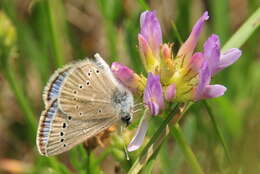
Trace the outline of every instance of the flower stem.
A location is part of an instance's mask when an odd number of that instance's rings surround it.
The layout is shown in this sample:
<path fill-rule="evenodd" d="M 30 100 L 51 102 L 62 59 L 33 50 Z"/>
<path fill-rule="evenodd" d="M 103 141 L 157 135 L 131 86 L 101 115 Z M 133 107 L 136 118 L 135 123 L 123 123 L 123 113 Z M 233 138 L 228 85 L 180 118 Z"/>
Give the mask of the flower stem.
<path fill-rule="evenodd" d="M 179 105 L 175 105 L 175 106 L 172 111 L 167 114 L 167 116 L 163 122 L 160 126 L 147 144 L 144 148 L 140 155 L 136 160 L 130 169 L 128 173 L 129 174 L 137 174 L 143 168 L 146 163 L 157 150 L 160 146 L 169 133 L 169 127 L 168 123 L 172 120 L 174 114 L 175 116 L 179 111 Z"/>
<path fill-rule="evenodd" d="M 213 124 L 213 126 L 221 143 L 224 149 L 226 157 L 229 162 L 231 162 L 231 157 L 229 149 L 223 135 L 219 126 L 218 125 L 214 115 L 210 107 L 206 101 L 203 101 L 203 103 Z"/>
<path fill-rule="evenodd" d="M 173 125 L 180 120 L 180 119 L 185 113 L 192 104 L 193 103 L 188 103 L 183 106 L 185 107 L 180 107 L 179 104 L 174 105 L 173 109 L 170 110 L 170 112 L 166 113 L 167 116 L 163 122 L 152 137 L 143 150 L 140 155 L 136 160 L 130 169 L 128 173 L 129 174 L 137 174 L 144 166 L 147 162 L 149 160 L 150 160 L 153 155 L 153 154 L 157 152 L 161 146 L 161 145 L 166 138 L 169 134 L 170 130 L 170 125 Z"/>
<path fill-rule="evenodd" d="M 194 174 L 204 174 L 204 173 L 201 168 L 194 154 L 188 144 L 184 137 L 184 136 L 178 123 L 176 123 L 173 127 L 172 131 L 174 138 L 175 136 L 176 141 L 181 149 L 187 161 L 191 167 Z"/>

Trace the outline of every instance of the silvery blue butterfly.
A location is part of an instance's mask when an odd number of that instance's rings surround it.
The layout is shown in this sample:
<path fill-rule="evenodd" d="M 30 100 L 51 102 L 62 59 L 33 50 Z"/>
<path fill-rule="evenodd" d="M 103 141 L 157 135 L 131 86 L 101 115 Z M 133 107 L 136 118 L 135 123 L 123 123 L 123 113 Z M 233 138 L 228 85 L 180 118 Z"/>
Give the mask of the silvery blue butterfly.
<path fill-rule="evenodd" d="M 37 139 L 37 144 L 38 150 L 42 155 L 49 156 L 56 155 L 69 150 L 69 149 L 108 128 L 120 120 L 124 123 L 128 125 L 132 119 L 134 103 L 132 93 L 118 82 L 112 73 L 107 63 L 97 54 L 96 54 L 93 59 L 87 58 L 84 60 L 70 64 L 58 70 L 52 75 L 43 92 L 43 98 L 45 106 L 45 110 L 41 114 L 38 128 Z"/>

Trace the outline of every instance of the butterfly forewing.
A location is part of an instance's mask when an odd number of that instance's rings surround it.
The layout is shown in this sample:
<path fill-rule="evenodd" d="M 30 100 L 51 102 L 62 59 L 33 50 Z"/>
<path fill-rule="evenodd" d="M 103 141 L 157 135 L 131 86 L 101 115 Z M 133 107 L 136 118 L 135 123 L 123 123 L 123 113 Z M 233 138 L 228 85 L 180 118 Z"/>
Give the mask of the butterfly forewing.
<path fill-rule="evenodd" d="M 85 117 L 81 119 L 92 119 L 92 117 L 101 118 L 99 119 L 109 117 L 106 113 L 110 113 L 114 115 L 118 115 L 118 111 L 113 107 L 111 107 L 111 97 L 116 90 L 116 86 L 109 75 L 102 66 L 98 66 L 98 64 L 92 60 L 88 60 L 88 59 L 77 64 L 74 69 L 70 71 L 65 79 L 65 82 L 62 86 L 58 100 L 59 102 L 59 106 L 64 113 L 71 115 L 74 117 Z"/>

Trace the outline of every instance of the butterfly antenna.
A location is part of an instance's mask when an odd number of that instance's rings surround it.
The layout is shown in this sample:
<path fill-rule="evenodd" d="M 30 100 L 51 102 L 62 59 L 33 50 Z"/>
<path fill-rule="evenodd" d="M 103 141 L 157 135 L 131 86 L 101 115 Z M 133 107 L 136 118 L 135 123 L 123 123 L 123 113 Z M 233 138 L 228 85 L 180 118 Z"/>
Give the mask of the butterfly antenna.
<path fill-rule="evenodd" d="M 143 110 L 143 108 L 139 108 L 141 109 L 137 109 L 133 111 L 133 115 L 134 114 L 138 112 Z"/>
<path fill-rule="evenodd" d="M 143 104 L 145 103 L 141 102 L 136 104 L 135 103 L 134 108 L 139 107 L 143 107 L 145 105 Z"/>
<path fill-rule="evenodd" d="M 133 106 L 143 105 L 145 103 L 141 102 L 136 104 Z"/>

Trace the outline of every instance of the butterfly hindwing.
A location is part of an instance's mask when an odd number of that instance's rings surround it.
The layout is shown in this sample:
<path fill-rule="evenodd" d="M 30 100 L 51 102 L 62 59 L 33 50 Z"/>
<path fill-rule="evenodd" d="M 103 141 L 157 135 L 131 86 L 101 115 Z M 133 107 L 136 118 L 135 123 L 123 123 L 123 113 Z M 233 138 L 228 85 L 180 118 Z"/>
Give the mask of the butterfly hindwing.
<path fill-rule="evenodd" d="M 65 114 L 60 111 L 57 104 L 57 100 L 55 99 L 46 110 L 42 113 L 39 125 L 37 140 L 37 144 L 39 152 L 43 155 L 48 156 L 56 155 L 66 151 L 70 149 L 76 145 L 91 137 L 96 135 L 102 131 L 113 125 L 118 119 L 118 117 L 108 114 L 109 116 L 106 118 L 100 119 L 82 120 Z"/>

